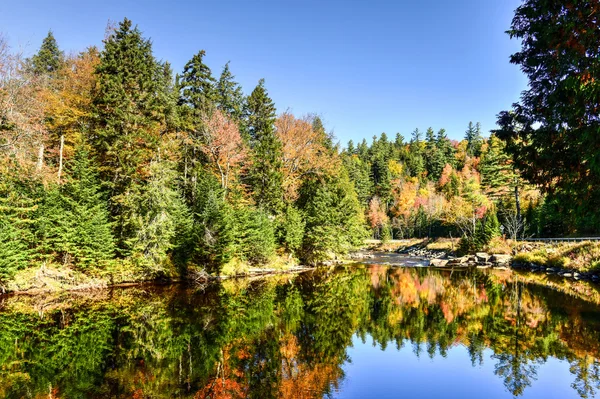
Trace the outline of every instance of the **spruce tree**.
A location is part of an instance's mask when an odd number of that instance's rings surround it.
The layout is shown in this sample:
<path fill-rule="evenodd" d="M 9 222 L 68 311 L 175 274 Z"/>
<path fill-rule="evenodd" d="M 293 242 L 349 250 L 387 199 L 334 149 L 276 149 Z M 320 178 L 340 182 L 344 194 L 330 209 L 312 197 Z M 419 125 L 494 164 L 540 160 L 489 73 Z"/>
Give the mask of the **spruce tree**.
<path fill-rule="evenodd" d="M 408 167 L 410 171 L 411 176 L 420 177 L 422 173 L 426 170 L 425 165 L 425 161 L 423 151 L 422 135 L 418 128 L 412 133 L 411 141 L 409 147 L 409 152 L 408 157 L 406 161 Z"/>
<path fill-rule="evenodd" d="M 481 158 L 480 169 L 482 180 L 482 185 L 490 196 L 497 198 L 503 195 L 511 195 L 517 176 L 513 169 L 511 157 L 505 151 L 505 143 L 498 138 L 494 133 L 488 141 L 487 149 L 483 152 Z"/>
<path fill-rule="evenodd" d="M 481 127 L 478 121 L 474 126 L 472 122 L 469 122 L 467 130 L 465 133 L 465 138 L 467 141 L 467 154 L 472 157 L 479 157 L 481 153 L 481 148 L 483 143 L 483 139 L 481 135 Z"/>
<path fill-rule="evenodd" d="M 96 170 L 93 166 L 89 156 L 89 152 L 80 146 L 76 151 L 72 164 L 67 166 L 70 177 L 64 185 L 50 188 L 41 207 L 40 224 L 41 246 L 45 253 L 62 263 L 72 263 L 80 267 L 85 267 L 97 262 L 112 259 L 114 252 L 114 244 L 108 210 L 107 203 L 102 196 Z"/>
<path fill-rule="evenodd" d="M 63 58 L 63 54 L 60 50 L 52 31 L 49 31 L 47 35 L 44 39 L 38 53 L 31 58 L 31 65 L 34 73 L 40 75 L 51 74 L 55 72 L 60 68 Z"/>
<path fill-rule="evenodd" d="M 90 140 L 101 166 L 101 176 L 109 191 L 111 212 L 116 222 L 116 239 L 122 254 L 128 253 L 131 249 L 127 243 L 136 237 L 138 233 L 133 227 L 136 223 L 130 223 L 130 218 L 141 217 L 137 200 L 144 195 L 145 185 L 152 174 L 150 168 L 153 160 L 157 158 L 162 138 L 167 128 L 166 117 L 169 107 L 167 88 L 165 77 L 165 67 L 156 61 L 153 55 L 150 41 L 144 38 L 137 27 L 133 28 L 131 20 L 125 19 L 119 26 L 105 41 L 105 47 L 100 56 L 100 62 L 96 69 L 98 81 L 94 95 L 93 103 L 95 116 L 93 130 Z"/>
<path fill-rule="evenodd" d="M 3 282 L 11 278 L 18 271 L 25 268 L 33 261 L 35 256 L 34 247 L 38 241 L 36 235 L 36 226 L 38 222 L 39 212 L 39 200 L 42 196 L 43 187 L 36 181 L 21 180 L 16 177 L 5 174 L 0 174 L 0 292 L 3 292 Z"/>
<path fill-rule="evenodd" d="M 248 99 L 248 122 L 250 142 L 253 153 L 253 162 L 249 174 L 250 183 L 253 196 L 258 207 L 263 208 L 272 214 L 278 213 L 283 208 L 283 199 L 282 144 L 276 133 L 274 125 L 276 116 L 274 103 L 269 97 L 264 85 L 264 79 L 261 80 Z"/>
<path fill-rule="evenodd" d="M 435 181 L 439 180 L 445 165 L 445 161 L 443 153 L 440 150 L 437 139 L 431 126 L 426 132 L 425 159 L 426 167 L 428 174 L 429 179 Z"/>
<path fill-rule="evenodd" d="M 344 254 L 354 247 L 360 245 L 367 234 L 364 219 L 355 190 L 345 170 L 341 169 L 339 176 L 329 176 L 323 179 L 307 180 L 301 190 L 301 196 L 298 202 L 300 207 L 306 215 L 306 225 L 301 254 L 302 260 L 310 264 L 315 264 L 328 259 L 338 254 Z"/>
<path fill-rule="evenodd" d="M 235 76 L 231 73 L 228 61 L 225 65 L 218 81 L 216 84 L 217 98 L 217 107 L 238 122 L 242 120 L 245 104 L 245 99 L 240 85 L 234 80 Z"/>
<path fill-rule="evenodd" d="M 215 80 L 209 67 L 205 64 L 203 60 L 206 54 L 204 50 L 201 50 L 188 61 L 185 66 L 179 82 L 180 94 L 179 104 L 184 105 L 187 112 L 189 127 L 193 130 L 198 130 L 200 124 L 203 117 L 209 113 L 216 105 L 219 94 L 217 90 Z"/>
<path fill-rule="evenodd" d="M 441 155 L 442 159 L 443 166 L 449 163 L 452 167 L 456 167 L 456 162 L 455 153 L 456 151 L 451 142 L 447 137 L 445 129 L 440 129 L 437 134 L 436 139 L 436 145 Z"/>

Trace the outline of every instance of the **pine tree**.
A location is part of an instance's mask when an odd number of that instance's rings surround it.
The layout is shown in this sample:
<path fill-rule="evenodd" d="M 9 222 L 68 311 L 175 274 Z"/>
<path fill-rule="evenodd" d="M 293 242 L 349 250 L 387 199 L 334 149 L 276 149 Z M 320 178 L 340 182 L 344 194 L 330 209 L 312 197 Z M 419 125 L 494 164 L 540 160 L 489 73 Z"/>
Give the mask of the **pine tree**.
<path fill-rule="evenodd" d="M 78 147 L 71 165 L 67 165 L 67 173 L 70 168 L 70 177 L 64 185 L 52 187 L 47 194 L 41 207 L 40 220 L 41 246 L 46 253 L 62 263 L 72 263 L 80 267 L 85 267 L 91 264 L 111 259 L 114 253 L 114 242 L 109 221 L 109 216 L 107 204 L 100 191 L 100 183 L 95 169 L 89 156 L 89 152 L 82 147 Z"/>
<path fill-rule="evenodd" d="M 36 231 L 36 225 L 38 221 L 38 212 L 39 200 L 43 187 L 35 181 L 20 180 L 7 174 L 0 174 L 0 292 L 4 291 L 3 282 L 11 278 L 16 272 L 27 267 L 33 260 L 35 255 L 34 248 L 37 242 Z"/>
<path fill-rule="evenodd" d="M 177 188 L 176 181 L 176 171 L 173 163 L 166 160 L 152 161 L 149 169 L 150 175 L 146 185 L 136 187 L 139 191 L 125 198 L 125 209 L 128 211 L 123 213 L 121 221 L 127 231 L 135 232 L 125 243 L 125 248 L 155 277 L 165 273 L 164 267 L 168 255 L 186 242 L 191 225 L 191 217 Z"/>
<path fill-rule="evenodd" d="M 34 73 L 40 75 L 51 74 L 55 72 L 60 68 L 63 58 L 63 54 L 60 50 L 52 31 L 49 31 L 47 35 L 44 39 L 38 53 L 31 58 L 31 65 Z"/>
<path fill-rule="evenodd" d="M 354 154 L 355 150 L 354 144 L 353 140 L 349 140 L 346 151 L 349 154 Z"/>
<path fill-rule="evenodd" d="M 217 107 L 239 123 L 242 119 L 245 106 L 245 98 L 241 86 L 234 80 L 235 76 L 230 71 L 228 61 L 225 65 L 216 86 L 217 96 Z"/>
<path fill-rule="evenodd" d="M 269 97 L 264 85 L 264 81 L 262 78 L 248 99 L 248 123 L 251 147 L 253 151 L 253 163 L 250 170 L 249 178 L 253 196 L 258 207 L 264 209 L 273 214 L 277 213 L 282 210 L 283 200 L 282 144 L 276 134 L 274 124 L 276 116 L 274 103 Z"/>
<path fill-rule="evenodd" d="M 409 147 L 409 152 L 407 160 L 406 159 L 407 166 L 410 171 L 411 176 L 418 177 L 425 171 L 425 161 L 423 152 L 422 141 L 422 135 L 418 128 L 413 132 L 411 141 Z"/>
<path fill-rule="evenodd" d="M 188 61 L 185 66 L 179 82 L 180 94 L 179 104 L 185 106 L 188 118 L 189 128 L 197 131 L 203 117 L 209 113 L 215 106 L 217 102 L 219 94 L 217 89 L 215 80 L 209 67 L 205 65 L 203 59 L 206 54 L 204 50 L 201 50 Z"/>
<path fill-rule="evenodd" d="M 305 226 L 303 215 L 294 205 L 287 205 L 279 228 L 279 241 L 288 252 L 294 255 L 301 247 L 304 236 Z"/>
<path fill-rule="evenodd" d="M 482 185 L 491 197 L 498 198 L 504 195 L 511 195 L 514 187 L 517 176 L 512 167 L 512 161 L 510 157 L 505 151 L 505 143 L 498 138 L 494 133 L 488 141 L 487 149 L 482 153 L 481 158 L 480 168 L 482 180 Z"/>
<path fill-rule="evenodd" d="M 440 177 L 442 173 L 444 167 L 446 163 L 444 158 L 444 154 L 440 150 L 437 139 L 432 128 L 428 128 L 426 132 L 425 159 L 426 167 L 430 180 L 437 181 Z"/>
<path fill-rule="evenodd" d="M 456 160 L 455 153 L 456 151 L 451 142 L 447 137 L 445 129 L 440 129 L 437 134 L 436 139 L 436 143 L 438 150 L 441 154 L 443 166 L 449 163 L 452 167 L 456 167 Z"/>
<path fill-rule="evenodd" d="M 474 126 L 472 122 L 469 122 L 468 128 L 465 134 L 465 138 L 467 141 L 467 154 L 472 157 L 479 157 L 481 153 L 481 148 L 483 143 L 483 139 L 481 135 L 481 127 L 478 121 Z"/>
<path fill-rule="evenodd" d="M 321 180 L 312 180 L 306 181 L 302 189 L 299 204 L 306 216 L 306 226 L 301 255 L 302 260 L 310 264 L 319 263 L 338 254 L 344 254 L 354 247 L 360 245 L 362 241 L 367 235 L 364 218 L 353 186 L 346 172 L 342 169 L 339 176 L 331 176 Z"/>
<path fill-rule="evenodd" d="M 165 67 L 157 62 L 153 56 L 150 41 L 143 38 L 138 28 L 133 28 L 131 20 L 125 19 L 105 41 L 105 48 L 100 57 L 100 62 L 96 70 L 98 81 L 94 96 L 93 103 L 95 116 L 91 143 L 100 164 L 101 177 L 108 187 L 110 196 L 111 213 L 116 221 L 116 237 L 118 246 L 126 252 L 130 249 L 127 243 L 136 238 L 139 232 L 131 229 L 135 224 L 129 223 L 129 219 L 139 217 L 137 200 L 131 196 L 144 196 L 144 186 L 153 174 L 150 169 L 152 162 L 158 155 L 162 137 L 167 129 L 166 117 L 169 108 L 167 88 L 165 77 Z"/>

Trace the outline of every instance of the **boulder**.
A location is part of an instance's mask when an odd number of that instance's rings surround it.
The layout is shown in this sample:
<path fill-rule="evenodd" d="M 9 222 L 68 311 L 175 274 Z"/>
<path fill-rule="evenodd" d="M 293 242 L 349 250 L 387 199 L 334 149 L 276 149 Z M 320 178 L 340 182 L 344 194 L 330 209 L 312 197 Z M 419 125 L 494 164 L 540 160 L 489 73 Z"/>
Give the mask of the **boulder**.
<path fill-rule="evenodd" d="M 486 262 L 490 259 L 490 255 L 484 252 L 479 252 L 475 254 L 477 262 Z"/>
<path fill-rule="evenodd" d="M 462 256 L 464 257 L 460 257 L 449 260 L 449 264 L 455 265 L 460 264 L 466 264 L 469 260 L 469 256 Z"/>
<path fill-rule="evenodd" d="M 491 258 L 491 262 L 498 264 L 508 264 L 512 258 L 511 255 L 499 254 L 493 254 Z"/>
<path fill-rule="evenodd" d="M 432 259 L 430 262 L 430 266 L 437 267 L 443 267 L 447 266 L 449 261 L 448 260 L 440 259 Z"/>

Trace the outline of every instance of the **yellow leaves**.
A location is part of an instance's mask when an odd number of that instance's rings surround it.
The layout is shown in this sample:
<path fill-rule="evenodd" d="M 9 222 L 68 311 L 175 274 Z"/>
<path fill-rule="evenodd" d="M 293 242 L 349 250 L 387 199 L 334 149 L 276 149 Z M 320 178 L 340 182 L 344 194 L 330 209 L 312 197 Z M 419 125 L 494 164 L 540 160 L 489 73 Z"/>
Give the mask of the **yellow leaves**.
<path fill-rule="evenodd" d="M 404 165 L 393 159 L 388 162 L 388 167 L 391 177 L 391 179 L 396 179 L 400 178 L 403 174 L 404 170 Z"/>

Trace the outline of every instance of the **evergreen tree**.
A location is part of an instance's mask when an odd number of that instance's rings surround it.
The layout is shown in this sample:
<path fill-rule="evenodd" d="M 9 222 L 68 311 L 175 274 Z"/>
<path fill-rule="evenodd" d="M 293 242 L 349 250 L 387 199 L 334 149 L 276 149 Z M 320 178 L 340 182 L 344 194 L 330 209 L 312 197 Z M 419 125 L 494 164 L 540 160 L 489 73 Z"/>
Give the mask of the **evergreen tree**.
<path fill-rule="evenodd" d="M 0 292 L 4 291 L 3 282 L 13 277 L 16 272 L 27 267 L 34 259 L 34 248 L 37 242 L 36 233 L 36 225 L 38 221 L 39 198 L 41 198 L 43 188 L 39 183 L 34 181 L 20 180 L 7 174 L 0 174 Z"/>
<path fill-rule="evenodd" d="M 360 159 L 357 155 L 350 155 L 343 158 L 344 167 L 346 169 L 350 179 L 353 183 L 360 203 L 363 207 L 366 207 L 370 199 L 374 194 L 373 185 L 373 181 L 371 178 L 371 167 L 369 163 Z"/>
<path fill-rule="evenodd" d="M 250 170 L 249 176 L 252 193 L 258 207 L 264 209 L 273 214 L 277 213 L 282 210 L 283 202 L 282 144 L 277 136 L 274 125 L 276 117 L 274 103 L 269 97 L 264 85 L 264 81 L 262 78 L 248 99 L 248 123 L 251 147 L 253 151 L 253 163 Z"/>
<path fill-rule="evenodd" d="M 303 242 L 301 258 L 309 264 L 317 263 L 330 258 L 338 254 L 344 254 L 352 248 L 361 244 L 366 235 L 365 223 L 354 188 L 346 172 L 342 170 L 339 176 L 331 176 L 321 180 L 312 180 L 306 181 L 301 191 L 301 196 L 299 200 L 300 208 L 306 213 L 306 228 Z"/>
<path fill-rule="evenodd" d="M 353 154 L 355 151 L 354 143 L 353 140 L 349 140 L 346 151 L 349 154 Z"/>
<path fill-rule="evenodd" d="M 201 50 L 188 61 L 185 66 L 179 82 L 180 88 L 180 95 L 179 104 L 185 106 L 192 129 L 197 130 L 203 116 L 207 115 L 215 106 L 220 94 L 217 89 L 215 80 L 209 67 L 205 65 L 203 59 L 206 54 L 204 50 Z"/>
<path fill-rule="evenodd" d="M 193 222 L 189 244 L 182 252 L 182 258 L 192 261 L 193 263 L 207 265 L 210 272 L 219 272 L 221 265 L 231 260 L 237 253 L 235 238 L 237 234 L 235 227 L 234 210 L 225 200 L 223 194 L 223 189 L 217 179 L 211 174 L 205 172 L 200 174 L 196 188 L 195 200 L 191 208 L 193 216 Z"/>
<path fill-rule="evenodd" d="M 482 185 L 490 196 L 497 198 L 504 195 L 511 195 L 514 187 L 517 176 L 514 172 L 510 157 L 505 151 L 505 143 L 498 138 L 494 133 L 488 141 L 487 147 L 481 156 L 480 170 L 482 179 Z"/>
<path fill-rule="evenodd" d="M 446 163 L 444 158 L 444 154 L 440 151 L 439 144 L 437 139 L 432 128 L 428 128 L 426 132 L 425 159 L 426 167 L 430 180 L 437 181 L 440 177 L 442 173 L 444 167 Z"/>
<path fill-rule="evenodd" d="M 478 121 L 474 126 L 472 122 L 469 122 L 468 128 L 465 134 L 465 138 L 467 141 L 467 154 L 472 157 L 479 157 L 481 153 L 481 148 L 483 143 L 483 139 L 481 135 L 481 127 Z"/>
<path fill-rule="evenodd" d="M 521 100 L 515 105 L 513 110 L 500 112 L 498 119 L 498 136 L 507 142 L 507 148 L 522 176 L 559 200 L 565 208 L 566 214 L 576 214 L 574 224 L 569 227 L 571 232 L 600 232 L 600 178 L 599 141 L 600 122 L 598 118 L 598 83 L 600 79 L 600 33 L 597 16 L 598 2 L 594 0 L 583 0 L 575 2 L 563 2 L 555 0 L 525 0 L 515 11 L 511 28 L 507 32 L 511 37 L 521 41 L 521 50 L 510 57 L 511 63 L 518 65 L 528 78 L 528 89 L 522 93 Z"/>
<path fill-rule="evenodd" d="M 52 31 L 49 31 L 47 35 L 44 39 L 38 53 L 31 58 L 31 64 L 33 72 L 38 75 L 51 74 L 55 72 L 60 68 L 63 58 L 63 54 L 60 50 Z"/>
<path fill-rule="evenodd" d="M 160 161 L 153 161 L 149 169 L 151 175 L 144 186 L 136 186 L 137 191 L 124 199 L 126 212 L 122 214 L 121 222 L 127 231 L 136 232 L 124 243 L 126 248 L 146 271 L 157 277 L 166 272 L 163 267 L 166 263 L 167 255 L 179 247 L 184 245 L 187 239 L 191 221 L 189 213 L 177 188 L 176 181 L 176 171 L 171 161 L 162 160 Z"/>
<path fill-rule="evenodd" d="M 451 142 L 448 138 L 446 134 L 445 129 L 440 129 L 437 134 L 436 139 L 436 144 L 439 151 L 441 155 L 443 166 L 449 163 L 452 167 L 456 167 L 456 160 L 455 153 L 456 151 Z"/>
<path fill-rule="evenodd" d="M 323 122 L 319 116 L 315 116 L 312 125 L 313 131 L 317 132 L 320 135 L 322 144 L 329 150 L 332 150 L 334 146 L 333 142 L 333 138 L 326 131 Z"/>
<path fill-rule="evenodd" d="M 105 48 L 100 57 L 100 62 L 96 69 L 98 82 L 95 90 L 93 102 L 95 117 L 91 142 L 101 166 L 100 170 L 102 179 L 109 188 L 111 212 L 116 222 L 116 237 L 119 248 L 127 250 L 127 242 L 137 237 L 138 231 L 131 229 L 136 223 L 130 223 L 130 219 L 139 217 L 136 198 L 130 198 L 135 195 L 144 196 L 145 184 L 152 173 L 150 169 L 153 159 L 157 157 L 163 135 L 167 126 L 166 121 L 169 94 L 165 92 L 165 68 L 154 59 L 150 41 L 143 38 L 138 28 L 133 28 L 130 20 L 124 19 L 119 26 L 105 41 Z"/>
<path fill-rule="evenodd" d="M 236 242 L 237 254 L 241 259 L 256 265 L 267 263 L 275 254 L 276 244 L 274 224 L 268 214 L 263 209 L 255 209 L 241 206 L 237 208 L 235 212 L 236 233 L 235 238 Z"/>
<path fill-rule="evenodd" d="M 108 205 L 102 196 L 96 170 L 92 165 L 88 151 L 80 146 L 76 151 L 72 164 L 67 170 L 70 174 L 70 178 L 64 185 L 50 189 L 41 207 L 40 218 L 40 231 L 42 238 L 42 247 L 44 251 L 62 263 L 72 263 L 80 267 L 111 259 L 114 254 L 114 242 L 109 221 Z"/>
<path fill-rule="evenodd" d="M 287 205 L 282 222 L 281 222 L 279 230 L 279 241 L 288 252 L 294 255 L 301 247 L 304 235 L 305 227 L 305 222 L 302 214 L 294 205 Z"/>
<path fill-rule="evenodd" d="M 425 169 L 425 161 L 423 152 L 422 141 L 422 135 L 418 128 L 413 132 L 411 141 L 409 147 L 409 152 L 408 157 L 406 161 L 407 166 L 410 172 L 411 176 L 417 177 L 421 176 Z"/>
<path fill-rule="evenodd" d="M 231 72 L 229 68 L 229 62 L 225 64 L 225 65 L 216 86 L 217 94 L 217 105 L 220 110 L 224 112 L 236 121 L 241 121 L 242 119 L 245 105 L 245 101 L 241 86 L 236 82 L 234 80 L 235 76 Z"/>

